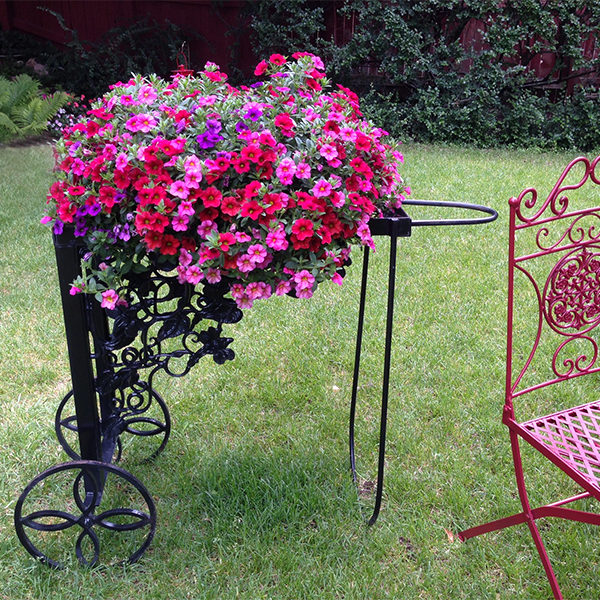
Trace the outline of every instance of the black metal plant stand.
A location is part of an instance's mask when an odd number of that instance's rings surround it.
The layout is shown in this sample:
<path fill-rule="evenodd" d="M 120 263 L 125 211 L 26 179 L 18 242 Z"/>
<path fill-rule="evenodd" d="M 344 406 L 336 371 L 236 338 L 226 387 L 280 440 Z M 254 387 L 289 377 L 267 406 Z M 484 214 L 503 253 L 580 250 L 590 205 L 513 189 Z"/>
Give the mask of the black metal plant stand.
<path fill-rule="evenodd" d="M 379 445 L 378 456 L 378 469 L 375 493 L 374 508 L 367 525 L 373 525 L 377 520 L 381 507 L 385 465 L 385 447 L 386 439 L 391 349 L 393 329 L 394 297 L 395 293 L 397 243 L 398 237 L 410 237 L 412 227 L 473 225 L 494 221 L 497 217 L 497 212 L 491 208 L 475 204 L 452 202 L 417 200 L 405 200 L 403 206 L 430 206 L 462 209 L 486 213 L 486 217 L 458 219 L 413 220 L 402 208 L 395 216 L 369 220 L 369 224 L 372 236 L 386 236 L 390 238 L 387 306 L 384 351 L 384 362 L 381 403 Z M 356 469 L 355 438 L 355 429 L 356 409 L 365 308 L 369 261 L 369 247 L 364 249 L 355 356 L 350 410 L 349 441 L 350 463 L 353 480 L 358 485 Z"/>
<path fill-rule="evenodd" d="M 91 566 L 101 562 L 134 562 L 145 552 L 153 537 L 156 525 L 156 510 L 151 495 L 137 478 L 114 463 L 119 461 L 126 445 L 132 439 L 155 440 L 148 458 L 154 458 L 165 446 L 170 434 L 170 417 L 166 404 L 153 387 L 154 376 L 161 371 L 178 378 L 184 375 L 205 355 L 211 355 L 218 364 L 234 358 L 234 352 L 228 347 L 233 339 L 222 336 L 222 324 L 239 322 L 243 315 L 232 299 L 224 298 L 229 288 L 226 284 L 205 285 L 201 292 L 188 284 L 180 284 L 172 273 L 162 271 L 158 266 L 150 272 L 133 276 L 119 294 L 127 302 L 108 312 L 90 295 L 70 295 L 70 284 L 80 273 L 83 247 L 71 230 L 54 238 L 70 366 L 72 389 L 59 404 L 55 419 L 55 428 L 58 439 L 71 461 L 50 468 L 33 479 L 20 496 L 15 507 L 14 522 L 19 539 L 30 554 L 53 567 L 62 567 L 71 555 L 58 540 L 61 534 L 70 537 L 78 562 Z M 203 320 L 213 324 L 202 329 Z"/>

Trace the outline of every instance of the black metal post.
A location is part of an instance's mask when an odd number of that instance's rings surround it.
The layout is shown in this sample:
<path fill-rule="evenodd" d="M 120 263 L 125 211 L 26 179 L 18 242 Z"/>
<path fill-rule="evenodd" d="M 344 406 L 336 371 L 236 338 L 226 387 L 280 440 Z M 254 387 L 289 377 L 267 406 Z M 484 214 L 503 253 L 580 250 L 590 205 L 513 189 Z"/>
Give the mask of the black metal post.
<path fill-rule="evenodd" d="M 66 230 L 61 236 L 54 236 L 54 240 L 67 343 L 80 449 L 80 455 L 83 460 L 102 461 L 101 440 L 101 429 L 97 403 L 89 335 L 89 327 L 86 306 L 86 300 L 82 294 L 70 295 L 71 282 L 80 274 L 80 251 L 81 247 L 71 230 Z"/>

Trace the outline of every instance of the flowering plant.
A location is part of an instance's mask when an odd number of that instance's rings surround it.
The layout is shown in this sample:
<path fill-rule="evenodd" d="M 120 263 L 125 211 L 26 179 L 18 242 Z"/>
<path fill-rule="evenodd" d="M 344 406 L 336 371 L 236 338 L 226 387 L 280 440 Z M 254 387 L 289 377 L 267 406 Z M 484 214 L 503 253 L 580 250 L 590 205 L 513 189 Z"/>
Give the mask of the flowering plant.
<path fill-rule="evenodd" d="M 76 96 L 68 93 L 68 100 L 65 106 L 59 109 L 55 115 L 47 122 L 47 128 L 53 137 L 61 137 L 63 130 L 67 127 L 71 127 L 77 123 L 87 112 L 89 108 L 87 101 L 84 95 Z"/>
<path fill-rule="evenodd" d="M 330 279 L 340 284 L 353 241 L 373 245 L 367 220 L 385 208 L 399 206 L 407 189 L 400 174 L 401 155 L 394 143 L 384 143 L 386 133 L 362 118 L 356 94 L 341 86 L 330 92 L 320 57 L 297 52 L 290 61 L 277 53 L 259 63 L 254 74 L 267 78 L 250 86 L 232 87 L 217 65 L 209 63 L 199 75 L 176 73 L 171 80 L 135 75 L 130 81 L 113 85 L 108 93 L 93 103 L 85 118 L 65 130 L 57 145 L 57 177 L 48 194 L 48 211 L 42 222 L 53 224 L 54 234 L 61 234 L 64 224 L 71 224 L 90 252 L 83 262 L 83 276 L 73 283 L 72 293 L 92 292 L 110 309 L 119 301 L 117 290 L 128 281 L 126 275 L 158 267 L 164 271 L 175 269 L 181 283 L 217 282 L 227 276 L 231 293 L 240 308 L 249 308 L 256 299 L 288 293 L 309 298 L 319 282 Z"/>

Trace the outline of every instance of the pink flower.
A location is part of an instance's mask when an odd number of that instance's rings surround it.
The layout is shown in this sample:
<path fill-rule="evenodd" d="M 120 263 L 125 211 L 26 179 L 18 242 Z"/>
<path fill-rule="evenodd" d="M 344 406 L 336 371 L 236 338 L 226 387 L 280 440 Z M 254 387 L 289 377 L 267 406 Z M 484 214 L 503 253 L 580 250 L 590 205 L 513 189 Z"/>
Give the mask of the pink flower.
<path fill-rule="evenodd" d="M 339 137 L 344 141 L 350 142 L 354 142 L 356 139 L 356 131 L 350 128 L 344 127 L 340 129 Z"/>
<path fill-rule="evenodd" d="M 343 193 L 338 191 L 336 191 L 331 194 L 330 198 L 331 202 L 332 205 L 337 208 L 341 208 L 345 203 L 345 197 Z"/>
<path fill-rule="evenodd" d="M 242 295 L 236 298 L 235 299 L 237 306 L 241 309 L 247 309 L 252 308 L 253 304 L 253 301 L 248 294 L 243 294 Z"/>
<path fill-rule="evenodd" d="M 188 227 L 189 223 L 189 217 L 182 215 L 175 215 L 172 219 L 172 227 L 174 231 L 186 231 Z"/>
<path fill-rule="evenodd" d="M 311 288 L 296 288 L 296 296 L 299 298 L 310 298 L 313 296 L 313 292 Z"/>
<path fill-rule="evenodd" d="M 252 238 L 247 234 L 243 232 L 236 232 L 235 234 L 235 238 L 236 242 L 241 243 L 245 243 L 251 241 Z"/>
<path fill-rule="evenodd" d="M 267 234 L 265 242 L 267 246 L 275 250 L 285 250 L 289 244 L 286 238 L 284 227 L 280 223 L 280 229 L 273 231 L 271 231 Z"/>
<path fill-rule="evenodd" d="M 180 198 L 185 199 L 189 196 L 189 190 L 184 181 L 178 180 L 170 185 L 169 191 L 172 195 Z"/>
<path fill-rule="evenodd" d="M 240 272 L 245 273 L 249 272 L 255 269 L 255 262 L 253 259 L 253 257 L 248 254 L 245 254 L 238 256 L 236 261 L 237 267 Z"/>
<path fill-rule="evenodd" d="M 146 104 L 152 104 L 157 97 L 158 96 L 156 90 L 152 86 L 148 85 L 143 85 L 140 89 L 138 93 L 138 99 L 141 103 Z"/>
<path fill-rule="evenodd" d="M 101 293 L 102 298 L 101 305 L 102 308 L 113 309 L 117 303 L 119 299 L 117 292 L 113 289 L 109 289 Z"/>
<path fill-rule="evenodd" d="M 212 232 L 217 230 L 217 225 L 214 221 L 208 220 L 203 220 L 197 229 L 197 233 L 201 238 L 206 239 Z"/>
<path fill-rule="evenodd" d="M 198 284 L 204 277 L 204 275 L 198 265 L 192 265 L 187 269 L 185 273 L 185 277 L 186 281 L 194 285 Z"/>
<path fill-rule="evenodd" d="M 188 250 L 183 249 L 185 248 L 180 248 L 180 252 L 179 263 L 182 267 L 186 267 L 190 265 L 192 260 L 192 257 Z"/>
<path fill-rule="evenodd" d="M 195 155 L 190 155 L 185 159 L 184 164 L 184 169 L 187 174 L 190 171 L 201 171 L 201 163 L 199 158 Z"/>
<path fill-rule="evenodd" d="M 199 169 L 197 170 L 186 170 L 185 175 L 184 181 L 186 186 L 189 188 L 197 189 L 199 186 L 199 184 L 202 180 L 202 173 Z"/>
<path fill-rule="evenodd" d="M 251 256 L 255 263 L 260 263 L 266 258 L 267 254 L 267 250 L 260 244 L 254 244 L 250 246 L 247 251 L 247 254 Z"/>
<path fill-rule="evenodd" d="M 291 184 L 291 179 L 296 171 L 296 163 L 290 158 L 289 157 L 282 159 L 276 170 L 277 175 L 280 179 L 289 179 Z"/>
<path fill-rule="evenodd" d="M 324 179 L 319 179 L 316 183 L 310 192 L 316 197 L 327 197 L 331 192 L 332 188 L 330 183 Z"/>
<path fill-rule="evenodd" d="M 115 164 L 118 169 L 122 170 L 126 167 L 128 163 L 128 159 L 127 154 L 122 152 L 117 156 Z"/>
<path fill-rule="evenodd" d="M 338 157 L 338 152 L 334 145 L 329 144 L 325 144 L 320 148 L 319 152 L 326 160 L 331 161 Z"/>
<path fill-rule="evenodd" d="M 275 290 L 276 295 L 281 296 L 287 294 L 291 289 L 291 282 L 287 280 L 283 280 L 278 282 Z"/>
<path fill-rule="evenodd" d="M 147 133 L 158 124 L 157 120 L 151 115 L 142 113 L 137 116 L 138 130 L 144 133 Z"/>
<path fill-rule="evenodd" d="M 312 289 L 315 281 L 314 276 L 307 270 L 305 269 L 293 275 L 293 280 L 295 284 L 297 290 L 307 289 Z"/>
<path fill-rule="evenodd" d="M 305 162 L 300 162 L 297 166 L 295 174 L 297 178 L 302 179 L 309 179 L 311 175 L 311 168 L 309 164 Z"/>
<path fill-rule="evenodd" d="M 178 214 L 181 216 L 193 216 L 195 213 L 192 203 L 192 201 L 184 201 L 179 204 L 178 209 Z"/>
<path fill-rule="evenodd" d="M 221 281 L 221 271 L 217 268 L 210 268 L 206 271 L 205 275 L 207 282 L 213 284 L 217 283 Z"/>

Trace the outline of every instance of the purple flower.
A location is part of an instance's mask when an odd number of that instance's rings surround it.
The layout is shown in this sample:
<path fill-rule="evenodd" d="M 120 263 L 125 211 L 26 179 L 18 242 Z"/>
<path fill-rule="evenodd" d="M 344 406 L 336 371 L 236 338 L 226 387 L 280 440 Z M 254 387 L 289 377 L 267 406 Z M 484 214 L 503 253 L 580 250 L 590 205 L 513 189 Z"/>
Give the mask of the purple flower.
<path fill-rule="evenodd" d="M 221 122 L 215 119 L 207 119 L 206 124 L 207 132 L 208 132 L 212 134 L 216 134 L 220 132 L 222 128 Z"/>
<path fill-rule="evenodd" d="M 255 106 L 251 106 L 243 116 L 243 118 L 252 120 L 253 121 L 257 121 L 262 115 L 263 114 L 261 110 L 257 107 Z"/>
<path fill-rule="evenodd" d="M 240 133 L 249 129 L 248 125 L 247 125 L 242 121 L 238 121 L 236 124 L 235 128 L 237 133 Z"/>
<path fill-rule="evenodd" d="M 68 151 L 69 155 L 72 157 L 76 155 L 77 149 L 81 146 L 81 142 L 77 141 L 70 146 L 70 147 Z"/>
<path fill-rule="evenodd" d="M 212 133 L 207 131 L 197 136 L 197 142 L 201 149 L 209 149 L 214 147 L 218 141 L 222 141 L 223 137 L 217 134 Z"/>
<path fill-rule="evenodd" d="M 57 219 L 56 220 L 53 227 L 53 233 L 56 235 L 61 235 L 63 232 L 64 227 L 64 223 Z"/>
<path fill-rule="evenodd" d="M 87 214 L 90 216 L 95 216 L 99 214 L 101 210 L 101 206 L 99 203 L 95 203 L 87 207 Z"/>

